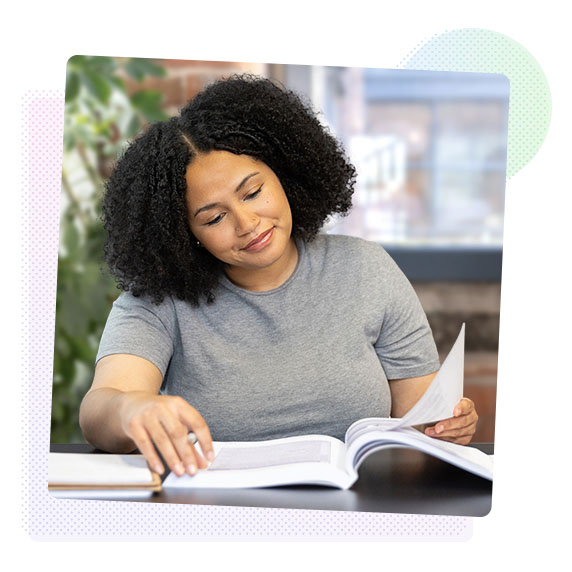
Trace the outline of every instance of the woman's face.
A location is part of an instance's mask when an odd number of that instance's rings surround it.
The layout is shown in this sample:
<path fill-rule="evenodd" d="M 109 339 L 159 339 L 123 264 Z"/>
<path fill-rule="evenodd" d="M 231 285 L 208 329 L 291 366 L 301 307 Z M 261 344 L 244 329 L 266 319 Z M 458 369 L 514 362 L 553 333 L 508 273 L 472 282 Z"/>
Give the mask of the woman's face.
<path fill-rule="evenodd" d="M 292 216 L 288 201 L 281 184 L 274 172 L 265 164 L 246 155 L 237 155 L 224 151 L 212 151 L 197 156 L 193 159 L 186 172 L 187 188 L 186 198 L 189 223 L 192 232 L 201 245 L 218 259 L 229 265 L 231 270 L 254 270 L 267 269 L 280 262 L 291 247 Z"/>

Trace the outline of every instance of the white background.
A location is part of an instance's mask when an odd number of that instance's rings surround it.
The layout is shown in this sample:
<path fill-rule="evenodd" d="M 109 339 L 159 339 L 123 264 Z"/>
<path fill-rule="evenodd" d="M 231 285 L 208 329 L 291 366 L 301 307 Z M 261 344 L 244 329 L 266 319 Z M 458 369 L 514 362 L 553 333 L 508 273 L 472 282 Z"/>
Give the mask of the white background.
<path fill-rule="evenodd" d="M 3 560 L 27 566 L 88 570 L 153 569 L 265 569 L 381 570 L 390 567 L 407 570 L 492 569 L 557 565 L 566 567 L 570 527 L 569 422 L 571 408 L 570 325 L 572 318 L 570 291 L 571 128 L 570 47 L 569 18 L 563 13 L 564 2 L 546 1 L 525 6 L 523 2 L 361 2 L 211 2 L 172 2 L 142 3 L 114 1 L 22 3 L 3 9 L 2 167 L 3 205 L 2 244 L 5 328 L 9 339 L 3 343 L 3 382 L 8 391 L 2 406 L 3 470 L 2 518 L 5 523 Z M 110 543 L 104 547 L 93 543 L 33 542 L 20 527 L 19 494 L 6 493 L 16 487 L 20 461 L 18 445 L 11 437 L 19 433 L 20 365 L 19 309 L 13 297 L 18 288 L 19 236 L 18 192 L 21 187 L 19 149 L 21 96 L 30 89 L 64 90 L 66 59 L 75 54 L 381 67 L 395 67 L 419 43 L 442 31 L 466 27 L 485 28 L 505 34 L 522 45 L 536 58 L 546 75 L 552 92 L 553 114 L 548 137 L 537 156 L 507 184 L 493 506 L 490 516 L 473 520 L 473 538 L 466 542 L 408 544 L 377 542 L 345 543 L 231 543 L 224 548 L 217 543 Z"/>

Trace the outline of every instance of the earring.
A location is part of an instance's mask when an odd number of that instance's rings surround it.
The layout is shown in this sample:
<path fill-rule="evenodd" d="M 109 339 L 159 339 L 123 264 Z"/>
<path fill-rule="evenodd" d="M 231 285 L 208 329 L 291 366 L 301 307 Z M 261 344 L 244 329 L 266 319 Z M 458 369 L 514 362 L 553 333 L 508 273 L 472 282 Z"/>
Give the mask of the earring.
<path fill-rule="evenodd" d="M 201 245 L 200 241 L 197 240 L 196 243 L 196 245 L 199 249 L 201 246 Z"/>

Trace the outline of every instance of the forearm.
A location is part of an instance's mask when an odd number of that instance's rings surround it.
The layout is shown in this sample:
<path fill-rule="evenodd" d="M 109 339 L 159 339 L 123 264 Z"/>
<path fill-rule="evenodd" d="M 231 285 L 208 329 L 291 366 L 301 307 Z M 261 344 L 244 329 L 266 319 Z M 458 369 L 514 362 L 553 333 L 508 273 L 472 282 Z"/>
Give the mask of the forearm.
<path fill-rule="evenodd" d="M 122 426 L 122 414 L 128 401 L 134 399 L 143 392 L 123 391 L 112 388 L 98 388 L 88 392 L 81 403 L 79 415 L 79 423 L 86 440 L 95 447 L 113 453 L 127 453 L 133 451 L 136 447 L 133 441 L 126 434 Z"/>

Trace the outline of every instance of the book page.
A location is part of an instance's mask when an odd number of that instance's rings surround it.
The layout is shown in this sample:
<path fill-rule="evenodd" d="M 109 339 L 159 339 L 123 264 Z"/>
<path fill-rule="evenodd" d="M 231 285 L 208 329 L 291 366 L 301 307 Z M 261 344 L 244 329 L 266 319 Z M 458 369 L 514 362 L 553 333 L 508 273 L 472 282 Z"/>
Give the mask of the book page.
<path fill-rule="evenodd" d="M 301 442 L 294 442 L 253 446 L 223 446 L 209 467 L 209 471 L 253 469 L 297 463 L 318 462 L 331 463 L 331 443 L 324 441 L 313 441 Z"/>
<path fill-rule="evenodd" d="M 372 430 L 387 431 L 393 429 L 402 420 L 399 418 L 364 418 L 353 423 L 346 432 L 345 439 L 346 446 L 349 447 L 353 441 L 362 435 L 371 432 Z"/>
<path fill-rule="evenodd" d="M 345 444 L 339 440 L 328 436 L 308 435 L 263 441 L 241 442 L 213 442 L 215 457 L 208 469 L 202 470 L 192 477 L 185 475 L 178 477 L 173 473 L 169 474 L 163 483 L 163 488 L 233 488 L 277 486 L 291 484 L 316 484 L 346 488 L 354 481 L 344 470 Z"/>
<path fill-rule="evenodd" d="M 368 434 L 356 436 L 347 450 L 347 462 L 356 469 L 366 457 L 375 451 L 396 447 L 410 447 L 422 451 L 484 478 L 492 480 L 493 468 L 492 458 L 476 448 L 447 442 L 427 436 L 412 428 L 404 428 L 400 431 L 386 430 L 374 430 Z"/>
<path fill-rule="evenodd" d="M 434 422 L 452 417 L 454 408 L 463 396 L 465 324 L 463 324 L 457 339 L 433 381 L 422 397 L 409 412 L 394 425 L 391 429 L 397 429 L 401 427 L 420 425 Z"/>

